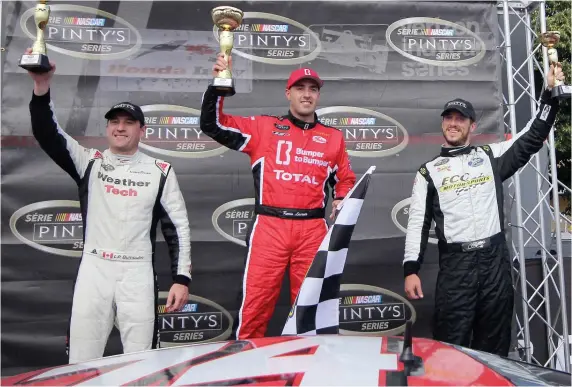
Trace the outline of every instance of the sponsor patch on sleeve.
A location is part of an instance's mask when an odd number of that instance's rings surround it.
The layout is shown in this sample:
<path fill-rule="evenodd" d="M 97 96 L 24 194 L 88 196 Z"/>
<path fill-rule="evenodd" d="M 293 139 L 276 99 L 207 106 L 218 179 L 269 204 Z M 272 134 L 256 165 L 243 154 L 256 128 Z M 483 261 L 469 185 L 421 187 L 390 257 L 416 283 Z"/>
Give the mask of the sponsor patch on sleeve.
<path fill-rule="evenodd" d="M 549 105 L 545 105 L 541 113 L 540 118 L 542 121 L 546 121 L 547 118 L 550 112 L 551 108 L 551 106 Z"/>
<path fill-rule="evenodd" d="M 156 165 L 161 171 L 164 175 L 167 175 L 168 172 L 170 167 L 170 164 L 161 160 L 156 160 L 155 163 Z"/>

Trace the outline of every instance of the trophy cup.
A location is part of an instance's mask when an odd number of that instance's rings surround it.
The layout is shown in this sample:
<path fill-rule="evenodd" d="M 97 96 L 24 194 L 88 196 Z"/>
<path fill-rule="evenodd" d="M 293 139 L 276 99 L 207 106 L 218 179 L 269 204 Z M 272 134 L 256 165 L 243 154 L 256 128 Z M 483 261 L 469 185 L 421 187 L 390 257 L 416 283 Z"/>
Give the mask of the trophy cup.
<path fill-rule="evenodd" d="M 232 50 L 234 41 L 234 30 L 239 27 L 242 22 L 243 16 L 243 12 L 235 7 L 225 6 L 220 6 L 211 10 L 212 20 L 219 30 L 219 41 L 220 47 L 225 59 L 228 60 Z M 235 86 L 231 71 L 228 67 L 226 70 L 220 72 L 213 80 L 212 84 L 215 90 L 215 94 L 222 96 L 231 96 L 235 94 Z"/>
<path fill-rule="evenodd" d="M 557 50 L 553 47 L 560 41 L 560 35 L 559 31 L 548 31 L 541 34 L 540 39 L 543 46 L 547 48 L 549 63 L 555 66 L 558 62 L 558 57 Z M 571 85 L 564 85 L 562 81 L 555 79 L 555 83 L 552 89 L 552 97 L 562 100 L 565 99 L 569 99 L 571 96 Z"/>
<path fill-rule="evenodd" d="M 48 72 L 52 69 L 48 58 L 46 55 L 46 44 L 44 40 L 44 32 L 49 19 L 50 11 L 50 7 L 46 4 L 47 0 L 40 0 L 36 6 L 34 14 L 34 18 L 37 34 L 36 39 L 32 46 L 32 53 L 23 55 L 18 63 L 20 67 L 35 73 L 43 73 Z"/>

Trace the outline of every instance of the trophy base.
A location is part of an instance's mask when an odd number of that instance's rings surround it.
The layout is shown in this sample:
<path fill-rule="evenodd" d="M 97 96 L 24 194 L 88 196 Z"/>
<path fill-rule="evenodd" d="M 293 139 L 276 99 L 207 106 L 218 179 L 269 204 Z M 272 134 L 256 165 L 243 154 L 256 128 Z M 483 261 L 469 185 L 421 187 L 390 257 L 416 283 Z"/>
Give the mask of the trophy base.
<path fill-rule="evenodd" d="M 552 97 L 561 100 L 569 99 L 571 98 L 572 86 L 568 85 L 561 85 L 554 87 L 552 90 Z"/>
<path fill-rule="evenodd" d="M 47 56 L 43 54 L 30 54 L 28 55 L 23 55 L 20 59 L 19 63 L 19 67 L 31 72 L 36 73 L 44 73 L 49 72 L 52 68 L 50 64 Z"/>
<path fill-rule="evenodd" d="M 236 92 L 235 89 L 234 78 L 214 78 L 212 84 L 215 91 L 215 95 L 223 97 L 233 96 Z"/>

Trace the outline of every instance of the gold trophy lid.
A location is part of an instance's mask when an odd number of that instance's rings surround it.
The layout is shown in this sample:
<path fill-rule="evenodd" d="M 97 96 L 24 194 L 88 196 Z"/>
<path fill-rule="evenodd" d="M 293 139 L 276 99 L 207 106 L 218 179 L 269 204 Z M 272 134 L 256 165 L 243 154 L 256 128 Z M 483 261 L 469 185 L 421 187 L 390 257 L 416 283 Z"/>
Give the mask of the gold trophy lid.
<path fill-rule="evenodd" d="M 219 27 L 228 26 L 232 30 L 236 29 L 242 22 L 242 20 L 244 13 L 239 9 L 234 7 L 228 6 L 219 6 L 211 10 L 211 14 L 213 22 Z"/>
<path fill-rule="evenodd" d="M 543 45 L 547 47 L 551 47 L 558 43 L 560 39 L 560 32 L 558 31 L 549 31 L 542 33 L 540 36 L 540 40 Z"/>

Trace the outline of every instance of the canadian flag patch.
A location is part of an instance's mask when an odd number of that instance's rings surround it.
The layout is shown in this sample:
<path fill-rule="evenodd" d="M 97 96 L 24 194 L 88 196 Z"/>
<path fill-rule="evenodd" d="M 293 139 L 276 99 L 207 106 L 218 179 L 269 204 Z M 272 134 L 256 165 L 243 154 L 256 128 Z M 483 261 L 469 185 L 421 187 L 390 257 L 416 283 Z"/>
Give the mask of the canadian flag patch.
<path fill-rule="evenodd" d="M 163 174 L 167 174 L 168 170 L 170 166 L 171 165 L 165 162 L 160 161 L 156 161 L 156 164 L 162 172 Z"/>

